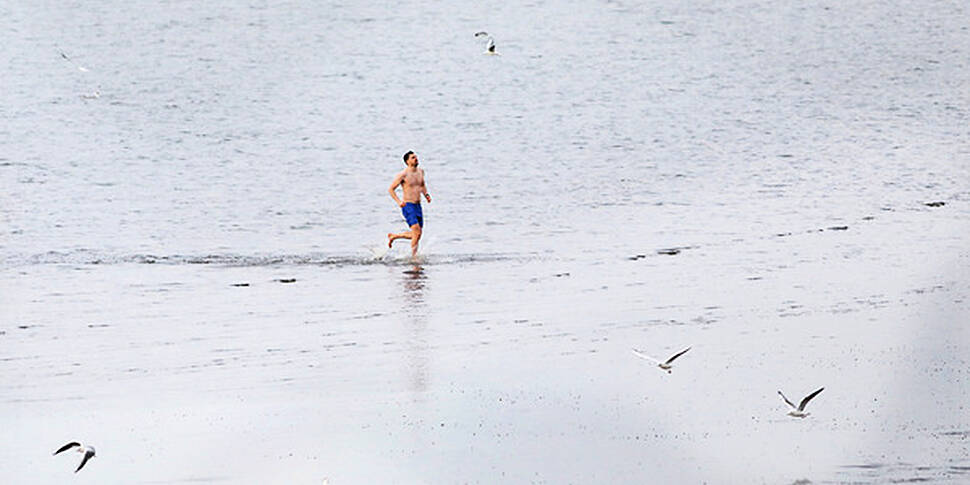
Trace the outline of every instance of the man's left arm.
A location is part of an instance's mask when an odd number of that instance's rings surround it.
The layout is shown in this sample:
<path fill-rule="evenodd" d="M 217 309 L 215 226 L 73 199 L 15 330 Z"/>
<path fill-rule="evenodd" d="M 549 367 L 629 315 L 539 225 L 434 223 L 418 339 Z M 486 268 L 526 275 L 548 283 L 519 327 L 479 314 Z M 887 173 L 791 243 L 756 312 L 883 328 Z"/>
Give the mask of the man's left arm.
<path fill-rule="evenodd" d="M 422 191 L 426 200 L 430 203 L 431 201 L 431 197 L 427 189 L 427 185 L 423 169 L 422 171 Z"/>

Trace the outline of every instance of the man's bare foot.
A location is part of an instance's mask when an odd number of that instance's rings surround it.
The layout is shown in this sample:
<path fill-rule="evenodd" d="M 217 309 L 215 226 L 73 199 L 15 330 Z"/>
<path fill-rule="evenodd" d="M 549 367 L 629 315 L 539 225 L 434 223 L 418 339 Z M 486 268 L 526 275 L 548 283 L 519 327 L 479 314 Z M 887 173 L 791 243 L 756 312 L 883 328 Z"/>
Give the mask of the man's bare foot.
<path fill-rule="evenodd" d="M 393 233 L 389 233 L 387 234 L 388 240 L 388 247 L 391 248 L 394 240 L 394 235 Z"/>

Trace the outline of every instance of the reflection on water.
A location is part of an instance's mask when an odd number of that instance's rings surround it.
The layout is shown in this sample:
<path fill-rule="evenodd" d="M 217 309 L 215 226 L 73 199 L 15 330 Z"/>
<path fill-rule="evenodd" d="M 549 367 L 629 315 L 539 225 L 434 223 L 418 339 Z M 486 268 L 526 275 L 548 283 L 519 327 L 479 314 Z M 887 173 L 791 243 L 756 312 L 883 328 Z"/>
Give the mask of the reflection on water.
<path fill-rule="evenodd" d="M 411 313 L 419 309 L 423 314 L 424 308 L 424 294 L 426 278 L 423 267 L 417 263 L 412 263 L 408 269 L 402 272 L 403 277 L 402 280 L 405 291 L 406 302 L 405 313 Z"/>
<path fill-rule="evenodd" d="M 425 299 L 427 288 L 427 278 L 424 268 L 418 263 L 412 263 L 401 274 L 401 281 L 403 289 L 402 309 L 401 314 L 405 317 L 402 322 L 407 332 L 407 350 L 408 388 L 416 394 L 423 394 L 428 388 L 429 383 L 428 368 L 428 309 Z"/>

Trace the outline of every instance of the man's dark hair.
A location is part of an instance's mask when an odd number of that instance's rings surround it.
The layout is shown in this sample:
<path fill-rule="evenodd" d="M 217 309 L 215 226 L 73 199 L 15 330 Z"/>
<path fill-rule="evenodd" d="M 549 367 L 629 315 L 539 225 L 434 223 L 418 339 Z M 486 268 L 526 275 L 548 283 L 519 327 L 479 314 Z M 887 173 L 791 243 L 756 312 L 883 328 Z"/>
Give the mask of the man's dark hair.
<path fill-rule="evenodd" d="M 415 153 L 412 151 L 408 151 L 403 155 L 403 159 L 406 164 L 408 160 L 410 156 L 411 155 Z"/>

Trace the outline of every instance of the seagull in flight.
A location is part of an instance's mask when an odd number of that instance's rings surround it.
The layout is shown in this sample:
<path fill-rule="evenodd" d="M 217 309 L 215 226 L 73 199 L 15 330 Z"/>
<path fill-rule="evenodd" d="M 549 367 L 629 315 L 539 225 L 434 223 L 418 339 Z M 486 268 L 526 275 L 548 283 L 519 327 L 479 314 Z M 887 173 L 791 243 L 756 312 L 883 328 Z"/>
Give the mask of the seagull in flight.
<path fill-rule="evenodd" d="M 59 50 L 60 56 L 64 59 L 66 60 L 78 69 L 79 71 L 83 72 L 87 72 L 90 70 L 78 64 L 64 53 L 63 51 Z"/>
<path fill-rule="evenodd" d="M 688 347 L 672 356 L 665 361 L 661 361 L 647 355 L 636 349 L 631 349 L 636 356 L 652 362 L 656 363 L 659 368 L 667 371 L 668 374 L 672 373 L 672 362 L 679 357 L 689 351 L 692 347 Z"/>
<path fill-rule="evenodd" d="M 484 31 L 480 31 L 473 34 L 477 38 L 486 37 L 486 49 L 484 54 L 489 55 L 501 55 L 496 52 L 496 48 L 495 43 L 493 37 Z"/>
<path fill-rule="evenodd" d="M 815 391 L 804 398 L 797 407 L 785 397 L 783 393 L 779 390 L 778 393 L 789 407 L 790 409 L 787 415 L 794 417 L 802 418 L 806 417 L 811 413 L 805 412 L 805 408 L 810 400 L 823 391 L 824 387 Z"/>
<path fill-rule="evenodd" d="M 66 444 L 53 453 L 54 456 L 64 451 L 74 448 L 79 452 L 83 454 L 82 460 L 74 472 L 76 473 L 85 466 L 89 459 L 95 456 L 95 449 L 91 446 L 84 446 L 78 442 L 71 442 Z"/>

